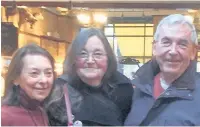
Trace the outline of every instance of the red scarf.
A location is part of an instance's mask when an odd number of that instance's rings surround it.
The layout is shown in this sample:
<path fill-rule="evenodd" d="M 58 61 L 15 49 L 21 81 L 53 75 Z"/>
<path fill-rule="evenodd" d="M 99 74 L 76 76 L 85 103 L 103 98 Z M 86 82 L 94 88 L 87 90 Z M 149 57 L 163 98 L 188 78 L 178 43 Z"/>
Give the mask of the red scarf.
<path fill-rule="evenodd" d="M 155 99 L 157 99 L 161 94 L 164 90 L 161 85 L 160 80 L 160 73 L 158 74 L 154 77 L 154 85 L 153 94 Z"/>

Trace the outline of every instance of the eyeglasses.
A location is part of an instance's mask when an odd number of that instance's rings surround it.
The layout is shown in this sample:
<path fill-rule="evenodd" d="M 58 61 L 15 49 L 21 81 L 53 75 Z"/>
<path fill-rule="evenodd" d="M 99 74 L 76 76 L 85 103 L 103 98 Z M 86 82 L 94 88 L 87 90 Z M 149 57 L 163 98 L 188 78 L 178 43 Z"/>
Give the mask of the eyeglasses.
<path fill-rule="evenodd" d="M 106 53 L 100 52 L 89 53 L 84 51 L 83 51 L 77 55 L 79 56 L 79 57 L 85 60 L 88 60 L 89 56 L 91 55 L 94 60 L 100 60 L 106 57 L 108 55 Z"/>

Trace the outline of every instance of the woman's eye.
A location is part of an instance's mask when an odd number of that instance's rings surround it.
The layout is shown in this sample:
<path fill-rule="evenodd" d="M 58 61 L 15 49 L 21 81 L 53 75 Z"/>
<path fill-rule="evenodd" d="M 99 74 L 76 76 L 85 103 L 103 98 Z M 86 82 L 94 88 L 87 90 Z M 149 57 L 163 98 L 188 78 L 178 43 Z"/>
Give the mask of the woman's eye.
<path fill-rule="evenodd" d="M 35 77 L 39 76 L 39 72 L 31 72 L 30 75 L 31 77 Z"/>
<path fill-rule="evenodd" d="M 47 72 L 44 74 L 48 77 L 51 77 L 53 74 L 53 72 L 51 71 Z"/>

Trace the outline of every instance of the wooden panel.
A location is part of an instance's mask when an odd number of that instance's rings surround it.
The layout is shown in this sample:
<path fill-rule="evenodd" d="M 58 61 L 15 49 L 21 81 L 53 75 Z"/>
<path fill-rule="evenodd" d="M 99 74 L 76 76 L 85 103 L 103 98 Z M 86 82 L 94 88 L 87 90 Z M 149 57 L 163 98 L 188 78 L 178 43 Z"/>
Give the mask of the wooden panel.
<path fill-rule="evenodd" d="M 49 52 L 54 58 L 55 60 L 57 58 L 58 54 L 58 42 L 51 41 L 44 39 L 42 40 L 41 41 L 41 47 L 45 48 L 48 52 L 49 50 Z"/>

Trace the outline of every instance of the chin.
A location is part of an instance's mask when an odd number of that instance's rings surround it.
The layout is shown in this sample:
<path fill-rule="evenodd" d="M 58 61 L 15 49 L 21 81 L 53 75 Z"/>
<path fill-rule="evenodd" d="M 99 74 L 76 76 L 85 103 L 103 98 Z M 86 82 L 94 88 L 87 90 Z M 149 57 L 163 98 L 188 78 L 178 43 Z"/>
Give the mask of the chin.
<path fill-rule="evenodd" d="M 164 70 L 163 72 L 170 75 L 176 75 L 180 73 L 180 70 L 176 70 L 172 69 L 174 70 L 168 69 Z"/>
<path fill-rule="evenodd" d="M 90 79 L 96 79 L 100 76 L 94 75 L 86 75 L 85 78 Z"/>
<path fill-rule="evenodd" d="M 36 97 L 35 99 L 40 102 L 43 102 L 47 97 L 48 96 L 43 97 L 45 96 L 39 96 L 41 97 Z"/>

